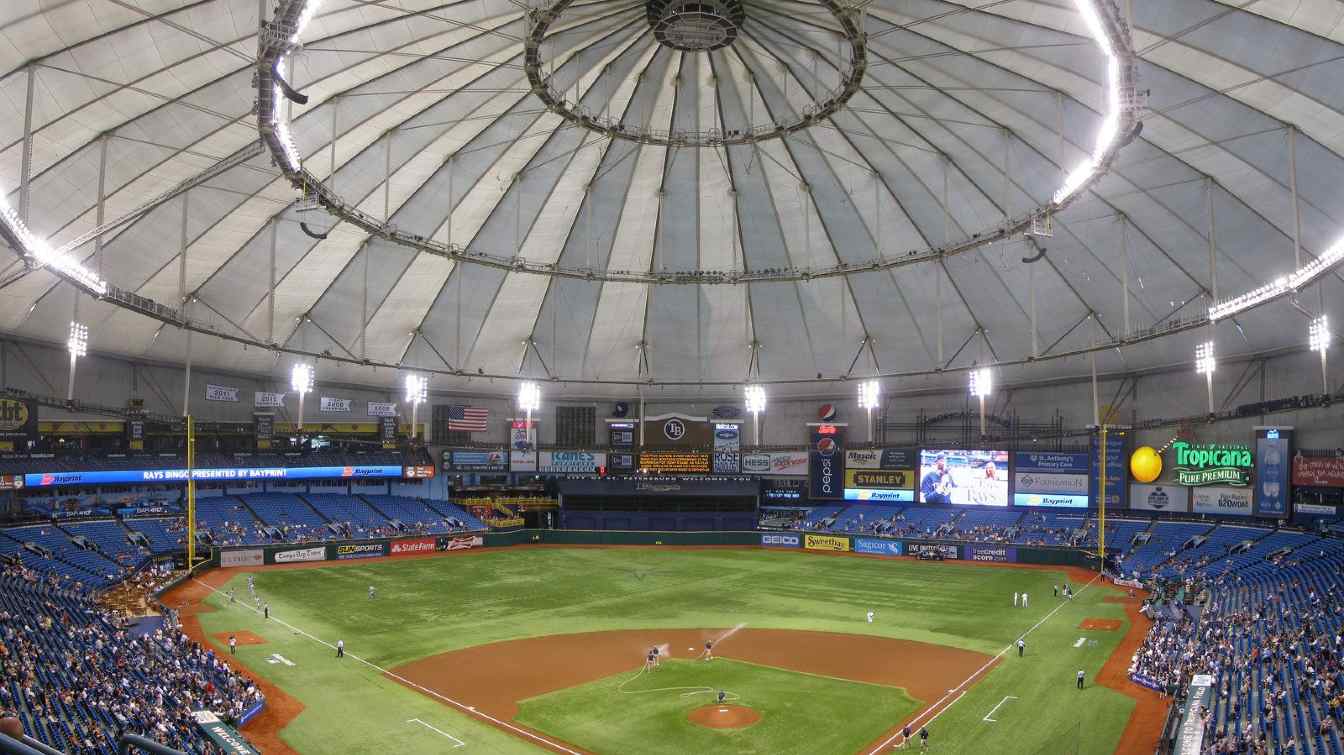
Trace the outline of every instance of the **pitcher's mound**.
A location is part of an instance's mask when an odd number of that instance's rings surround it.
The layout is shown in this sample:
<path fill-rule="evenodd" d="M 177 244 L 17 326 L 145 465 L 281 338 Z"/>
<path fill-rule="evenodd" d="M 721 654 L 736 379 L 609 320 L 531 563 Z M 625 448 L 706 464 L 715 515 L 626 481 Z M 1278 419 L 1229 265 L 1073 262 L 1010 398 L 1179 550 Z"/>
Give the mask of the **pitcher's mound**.
<path fill-rule="evenodd" d="M 761 718 L 760 712 L 745 706 L 726 704 L 714 704 L 700 707 L 690 711 L 687 718 L 690 722 L 703 727 L 718 729 L 726 729 L 743 728 L 757 723 Z"/>

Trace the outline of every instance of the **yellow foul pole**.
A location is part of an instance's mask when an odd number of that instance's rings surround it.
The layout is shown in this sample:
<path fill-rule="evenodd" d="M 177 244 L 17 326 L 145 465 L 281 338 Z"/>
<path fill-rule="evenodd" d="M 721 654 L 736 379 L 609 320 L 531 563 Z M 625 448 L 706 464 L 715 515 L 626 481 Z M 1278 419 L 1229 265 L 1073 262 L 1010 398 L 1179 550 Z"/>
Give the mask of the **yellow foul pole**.
<path fill-rule="evenodd" d="M 1107 493 L 1107 454 L 1108 450 L 1107 437 L 1107 425 L 1103 423 L 1099 429 L 1100 456 L 1099 467 L 1099 498 L 1098 502 L 1099 524 L 1098 554 L 1100 561 L 1100 570 L 1104 572 L 1105 558 L 1105 524 Z"/>
<path fill-rule="evenodd" d="M 193 474 L 195 457 L 194 421 L 189 414 L 186 418 L 186 439 L 187 443 L 186 456 L 187 480 L 187 566 L 188 570 L 193 569 L 196 562 L 195 544 L 196 540 L 196 520 L 195 497 L 196 488 Z"/>

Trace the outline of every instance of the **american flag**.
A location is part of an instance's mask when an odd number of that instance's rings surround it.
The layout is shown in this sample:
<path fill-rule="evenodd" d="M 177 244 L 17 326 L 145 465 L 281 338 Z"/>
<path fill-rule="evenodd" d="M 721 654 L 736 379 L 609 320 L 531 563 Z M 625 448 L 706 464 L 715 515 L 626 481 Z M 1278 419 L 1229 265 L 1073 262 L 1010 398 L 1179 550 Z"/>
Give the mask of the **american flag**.
<path fill-rule="evenodd" d="M 457 405 L 449 407 L 448 426 L 449 431 L 482 432 L 486 431 L 489 414 L 489 409 L 470 406 Z"/>

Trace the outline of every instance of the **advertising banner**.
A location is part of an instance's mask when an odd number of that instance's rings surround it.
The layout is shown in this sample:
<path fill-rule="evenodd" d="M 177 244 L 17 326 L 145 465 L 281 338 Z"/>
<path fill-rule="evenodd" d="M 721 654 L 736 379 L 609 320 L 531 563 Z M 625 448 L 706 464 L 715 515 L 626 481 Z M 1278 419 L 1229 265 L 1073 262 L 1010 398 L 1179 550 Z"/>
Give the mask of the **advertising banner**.
<path fill-rule="evenodd" d="M 713 434 L 713 448 L 712 473 L 717 474 L 737 474 L 740 470 L 740 426 L 732 423 L 715 423 Z"/>
<path fill-rule="evenodd" d="M 144 450 L 145 428 L 145 421 L 142 419 L 128 417 L 125 423 L 127 446 L 130 450 L 139 451 Z"/>
<path fill-rule="evenodd" d="M 994 544 L 968 544 L 964 546 L 965 560 L 985 562 L 1012 563 L 1017 561 L 1016 547 Z"/>
<path fill-rule="evenodd" d="M 1014 476 L 1014 505 L 1030 507 L 1069 508 L 1086 509 L 1089 504 L 1089 480 L 1085 472 L 1081 474 L 1037 471 L 1031 467 L 1025 471 L 1017 470 Z M 1078 454 L 1082 459 L 1083 467 L 1086 471 L 1087 454 Z"/>
<path fill-rule="evenodd" d="M 845 463 L 848 470 L 863 469 L 904 470 L 914 470 L 918 464 L 918 455 L 916 449 L 899 448 L 887 448 L 885 449 L 850 449 L 846 451 Z"/>
<path fill-rule="evenodd" d="M 1014 468 L 1018 473 L 1029 472 L 1084 476 L 1088 475 L 1090 462 L 1088 453 L 1061 453 L 1017 452 L 1014 457 Z"/>
<path fill-rule="evenodd" d="M 1257 427 L 1254 480 L 1254 508 L 1257 515 L 1266 517 L 1285 518 L 1288 513 L 1288 504 L 1291 494 L 1290 487 L 1293 429 L 1289 427 Z"/>
<path fill-rule="evenodd" d="M 263 564 L 264 551 L 260 549 L 245 549 L 243 550 L 231 550 L 221 551 L 220 558 L 220 567 L 253 566 L 259 566 Z"/>
<path fill-rule="evenodd" d="M 333 397 L 322 396 L 320 399 L 320 412 L 327 413 L 351 413 L 353 400 Z"/>
<path fill-rule="evenodd" d="M 275 552 L 273 555 L 274 563 L 286 563 L 320 561 L 325 560 L 326 556 L 326 546 L 315 547 Z"/>
<path fill-rule="evenodd" d="M 800 546 L 802 538 L 800 535 L 787 533 L 779 534 L 770 533 L 761 535 L 761 545 L 768 547 L 783 547 L 796 548 Z"/>
<path fill-rule="evenodd" d="M 272 480 L 379 478 L 401 478 L 403 470 L 402 466 L 380 465 L 354 467 L 247 468 L 201 468 L 193 470 L 192 478 L 199 481 Z M 187 469 L 157 469 L 153 470 L 135 470 L 33 473 L 24 475 L 24 484 L 28 487 L 47 487 L 63 485 L 87 485 L 92 484 L 186 482 Z"/>
<path fill-rule="evenodd" d="M 782 452 L 765 452 L 744 454 L 741 459 L 741 471 L 745 473 L 776 476 L 804 476 L 808 475 L 809 455 L 806 451 L 786 451 Z"/>
<path fill-rule="evenodd" d="M 1294 505 L 1294 512 L 1300 515 L 1319 516 L 1334 517 L 1338 512 L 1338 508 L 1332 505 L 1310 504 L 1303 504 L 1299 503 Z"/>
<path fill-rule="evenodd" d="M 1204 745 L 1205 731 L 1209 728 L 1201 711 L 1211 706 L 1213 701 L 1214 676 L 1207 674 L 1197 674 L 1192 677 L 1188 689 L 1182 721 L 1177 732 L 1174 755 L 1199 755 L 1205 751 Z"/>
<path fill-rule="evenodd" d="M 1292 485 L 1304 487 L 1337 487 L 1344 488 L 1344 456 L 1306 457 L 1299 452 L 1292 460 Z"/>
<path fill-rule="evenodd" d="M 497 449 L 493 450 L 453 449 L 443 451 L 445 469 L 460 471 L 503 472 L 509 470 L 509 452 Z"/>
<path fill-rule="evenodd" d="M 510 440 L 509 445 L 511 450 L 523 450 L 535 448 L 536 442 L 537 423 L 535 419 L 530 422 L 526 419 L 512 419 L 510 423 Z"/>
<path fill-rule="evenodd" d="M 1189 489 L 1181 486 L 1171 485 L 1156 485 L 1132 484 L 1130 490 L 1130 508 L 1139 510 L 1189 512 Z"/>
<path fill-rule="evenodd" d="M 436 542 L 434 537 L 421 537 L 393 541 L 390 545 L 390 555 L 394 556 L 418 553 L 433 552 L 436 548 Z"/>
<path fill-rule="evenodd" d="M 804 547 L 811 550 L 846 552 L 850 551 L 850 539 L 846 536 L 841 536 L 805 534 Z"/>
<path fill-rule="evenodd" d="M 845 470 L 845 430 L 843 426 L 824 424 L 810 427 L 809 460 L 808 464 L 809 492 L 811 500 L 837 500 L 843 498 L 843 481 Z"/>
<path fill-rule="evenodd" d="M 518 450 L 516 449 L 509 452 L 509 470 L 516 472 L 533 472 L 537 471 L 538 463 L 538 452 L 534 450 Z"/>
<path fill-rule="evenodd" d="M 605 452 L 573 451 L 541 451 L 539 455 L 537 467 L 539 472 L 553 474 L 594 474 L 597 466 L 606 466 L 607 457 Z"/>
<path fill-rule="evenodd" d="M 367 401 L 367 415 L 371 417 L 397 417 L 396 404 L 389 402 L 379 402 Z"/>
<path fill-rule="evenodd" d="M 907 549 L 908 554 L 920 558 L 928 558 L 954 560 L 960 558 L 961 554 L 960 548 L 954 544 L 916 543 L 908 543 Z"/>
<path fill-rule="evenodd" d="M 238 402 L 240 389 L 235 387 L 211 384 L 206 384 L 205 389 L 205 399 L 209 401 Z"/>
<path fill-rule="evenodd" d="M 256 446 L 258 450 L 267 450 L 271 448 L 274 432 L 274 413 L 253 413 Z"/>
<path fill-rule="evenodd" d="M 881 469 L 882 453 L 881 449 L 850 449 L 845 452 L 845 466 L 847 470 L 864 469 Z"/>
<path fill-rule="evenodd" d="M 760 480 L 762 500 L 773 503 L 795 503 L 800 502 L 804 499 L 805 491 L 805 481 L 801 479 L 778 479 L 764 478 Z"/>
<path fill-rule="evenodd" d="M 335 559 L 344 560 L 379 557 L 387 555 L 387 543 L 355 543 L 336 545 L 334 551 Z"/>
<path fill-rule="evenodd" d="M 636 444 L 637 425 L 634 421 L 620 420 L 607 420 L 609 445 L 613 448 L 624 449 L 632 449 Z"/>
<path fill-rule="evenodd" d="M 378 431 L 381 444 L 384 449 L 395 449 L 397 445 L 398 416 L 392 415 L 390 416 L 383 416 L 378 418 Z"/>
<path fill-rule="evenodd" d="M 1116 508 L 1124 507 L 1128 489 L 1128 456 L 1126 452 L 1128 433 L 1122 430 L 1111 430 L 1107 433 L 1106 464 L 1106 506 Z M 1099 433 L 1094 433 L 1090 440 L 1089 478 L 1090 478 L 1088 495 L 1094 503 L 1100 501 L 1100 470 L 1101 450 Z"/>
<path fill-rule="evenodd" d="M 23 475 L 12 475 L 6 474 L 0 476 L 0 490 L 15 490 L 24 488 Z"/>
<path fill-rule="evenodd" d="M 846 469 L 844 476 L 844 500 L 882 502 L 914 502 L 914 474 L 912 470 L 886 470 L 870 469 Z"/>
<path fill-rule="evenodd" d="M 254 407 L 259 408 L 282 408 L 284 404 L 285 393 L 259 392 L 254 392 Z"/>
<path fill-rule="evenodd" d="M 403 475 L 406 480 L 415 480 L 434 479 L 436 468 L 432 465 L 406 465 L 403 470 Z"/>
<path fill-rule="evenodd" d="M 943 504 L 1008 506 L 1008 452 L 1001 450 L 921 450 L 920 500 L 926 503 Z"/>
<path fill-rule="evenodd" d="M 242 735 L 231 726 L 225 723 L 213 712 L 206 710 L 192 711 L 193 717 L 198 727 L 221 751 L 230 755 L 260 755 L 259 751 L 252 746 Z"/>
<path fill-rule="evenodd" d="M 465 550 L 484 546 L 484 538 L 475 534 L 474 536 L 442 536 L 437 538 L 436 543 L 436 548 L 441 551 Z"/>
<path fill-rule="evenodd" d="M 1171 447 L 1178 484 L 1189 486 L 1218 485 L 1246 486 L 1249 482 L 1250 474 L 1254 467 L 1251 449 L 1246 445 L 1192 444 L 1182 440 L 1172 442 Z"/>
<path fill-rule="evenodd" d="M 636 457 L 634 453 L 628 452 L 613 452 L 608 454 L 608 469 L 613 472 L 633 472 L 636 468 Z"/>
<path fill-rule="evenodd" d="M 36 440 L 38 435 L 38 409 L 36 403 L 8 398 L 2 398 L 0 402 L 0 440 L 10 441 L 29 440 Z"/>
<path fill-rule="evenodd" d="M 885 556 L 904 556 L 903 542 L 896 540 L 886 540 L 862 537 L 854 537 L 853 542 L 853 552 Z"/>
<path fill-rule="evenodd" d="M 1196 513 L 1222 515 L 1251 516 L 1253 510 L 1252 501 L 1252 491 L 1245 488 L 1221 487 L 1200 487 L 1191 490 L 1192 509 Z"/>

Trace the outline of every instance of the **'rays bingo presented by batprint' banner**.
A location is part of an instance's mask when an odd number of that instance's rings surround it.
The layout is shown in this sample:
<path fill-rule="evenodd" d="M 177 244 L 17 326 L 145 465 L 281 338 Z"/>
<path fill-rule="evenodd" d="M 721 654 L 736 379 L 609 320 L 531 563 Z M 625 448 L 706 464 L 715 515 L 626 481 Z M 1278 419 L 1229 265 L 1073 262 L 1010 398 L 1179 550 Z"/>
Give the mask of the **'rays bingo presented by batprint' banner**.
<path fill-rule="evenodd" d="M 812 500 L 842 500 L 845 468 L 845 426 L 832 424 L 811 425 L 809 436 L 809 495 Z"/>

